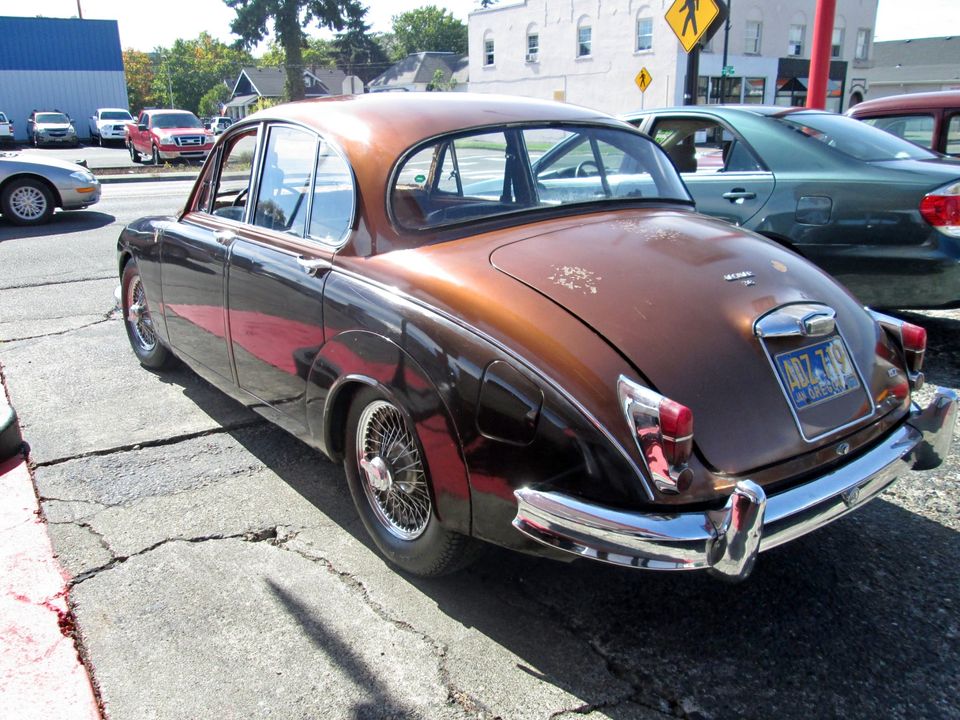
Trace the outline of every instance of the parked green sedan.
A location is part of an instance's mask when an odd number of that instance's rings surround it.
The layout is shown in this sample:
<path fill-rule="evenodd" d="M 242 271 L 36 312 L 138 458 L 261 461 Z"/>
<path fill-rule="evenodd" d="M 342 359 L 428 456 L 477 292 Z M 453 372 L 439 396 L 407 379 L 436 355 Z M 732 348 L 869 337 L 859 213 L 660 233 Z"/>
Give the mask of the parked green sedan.
<path fill-rule="evenodd" d="M 863 303 L 878 307 L 909 308 L 944 308 L 960 306 L 960 161 L 948 159 L 847 117 L 825 112 L 793 108 L 753 106 L 697 106 L 632 113 L 623 118 L 651 136 L 671 156 L 701 212 L 719 217 L 769 237 L 810 259 L 842 281 Z"/>

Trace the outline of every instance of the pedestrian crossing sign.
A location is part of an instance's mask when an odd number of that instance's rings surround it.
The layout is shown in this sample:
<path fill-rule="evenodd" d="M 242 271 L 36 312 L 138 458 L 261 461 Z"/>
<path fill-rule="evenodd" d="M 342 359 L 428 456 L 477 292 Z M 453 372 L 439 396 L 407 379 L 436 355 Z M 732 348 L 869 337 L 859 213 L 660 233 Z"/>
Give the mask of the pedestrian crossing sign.
<path fill-rule="evenodd" d="M 641 91 L 644 93 L 652 81 L 652 77 L 646 67 L 643 67 L 635 77 L 635 82 Z"/>
<path fill-rule="evenodd" d="M 686 52 L 690 52 L 710 28 L 720 13 L 720 8 L 716 0 L 675 0 L 665 15 L 665 19 L 680 41 Z"/>

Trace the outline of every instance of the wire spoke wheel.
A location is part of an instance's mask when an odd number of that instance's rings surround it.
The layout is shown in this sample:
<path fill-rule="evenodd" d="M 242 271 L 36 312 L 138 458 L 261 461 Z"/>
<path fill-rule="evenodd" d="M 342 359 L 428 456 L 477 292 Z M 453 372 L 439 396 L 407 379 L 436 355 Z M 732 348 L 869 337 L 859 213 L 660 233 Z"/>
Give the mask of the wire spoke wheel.
<path fill-rule="evenodd" d="M 124 310 L 126 322 L 130 331 L 131 338 L 144 353 L 149 353 L 155 349 L 157 341 L 149 311 L 147 308 L 146 297 L 142 282 L 139 275 L 135 275 L 127 287 L 127 295 Z"/>
<path fill-rule="evenodd" d="M 359 419 L 356 438 L 356 449 L 364 492 L 378 521 L 393 537 L 409 541 L 418 538 L 426 529 L 432 513 L 432 506 L 423 464 L 416 441 L 399 409 L 389 402 L 378 400 L 366 405 Z"/>

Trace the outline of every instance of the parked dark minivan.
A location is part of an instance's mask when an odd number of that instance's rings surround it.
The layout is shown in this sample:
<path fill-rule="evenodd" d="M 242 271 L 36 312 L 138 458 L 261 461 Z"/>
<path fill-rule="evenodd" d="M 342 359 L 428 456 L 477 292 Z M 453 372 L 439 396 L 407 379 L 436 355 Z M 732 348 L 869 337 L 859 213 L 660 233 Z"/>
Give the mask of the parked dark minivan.
<path fill-rule="evenodd" d="M 929 149 L 952 156 L 960 156 L 960 91 L 948 91 L 906 94 L 879 98 L 860 103 L 848 110 L 846 114 Z"/>

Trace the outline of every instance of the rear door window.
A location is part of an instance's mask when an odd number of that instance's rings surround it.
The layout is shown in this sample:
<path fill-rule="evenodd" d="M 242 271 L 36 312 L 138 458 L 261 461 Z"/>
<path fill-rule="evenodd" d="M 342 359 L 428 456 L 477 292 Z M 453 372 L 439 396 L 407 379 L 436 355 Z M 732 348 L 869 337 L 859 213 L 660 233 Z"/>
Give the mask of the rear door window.
<path fill-rule="evenodd" d="M 944 152 L 949 155 L 956 156 L 960 156 L 960 114 L 955 114 L 949 117 L 946 128 L 945 145 Z"/>
<path fill-rule="evenodd" d="M 273 127 L 270 132 L 264 156 L 253 219 L 254 225 L 302 237 L 306 231 L 310 193 L 313 182 L 313 172 L 317 149 L 317 137 L 312 133 L 292 127 Z"/>

